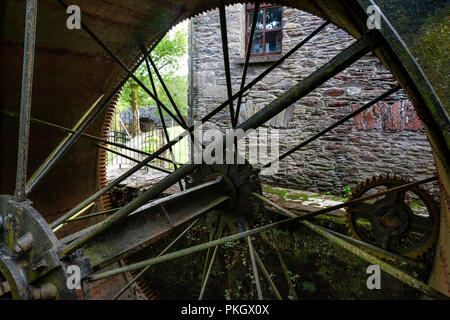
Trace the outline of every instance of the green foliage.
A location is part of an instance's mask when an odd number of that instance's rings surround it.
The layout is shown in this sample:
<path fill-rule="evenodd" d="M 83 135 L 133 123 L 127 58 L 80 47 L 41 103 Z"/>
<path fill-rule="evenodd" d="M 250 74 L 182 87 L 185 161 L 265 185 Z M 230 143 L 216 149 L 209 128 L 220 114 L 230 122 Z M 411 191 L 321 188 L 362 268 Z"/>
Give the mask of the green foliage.
<path fill-rule="evenodd" d="M 152 53 L 151 56 L 175 103 L 179 108 L 182 114 L 187 114 L 187 91 L 188 85 L 187 76 L 174 75 L 180 67 L 180 59 L 187 54 L 187 30 L 179 30 L 174 33 L 166 35 Z M 125 110 L 131 107 L 132 103 L 132 94 L 137 85 L 135 79 L 130 79 L 125 84 L 121 95 L 118 102 L 118 110 Z M 172 105 L 153 69 L 152 74 L 160 101 L 169 109 L 174 112 Z M 145 62 L 135 71 L 135 76 L 148 88 L 153 92 L 147 68 Z M 142 88 L 138 87 L 138 106 L 156 106 L 156 103 Z"/>
<path fill-rule="evenodd" d="M 344 201 L 347 201 L 352 193 L 352 188 L 349 186 L 345 186 L 342 190 L 342 194 L 345 198 Z"/>

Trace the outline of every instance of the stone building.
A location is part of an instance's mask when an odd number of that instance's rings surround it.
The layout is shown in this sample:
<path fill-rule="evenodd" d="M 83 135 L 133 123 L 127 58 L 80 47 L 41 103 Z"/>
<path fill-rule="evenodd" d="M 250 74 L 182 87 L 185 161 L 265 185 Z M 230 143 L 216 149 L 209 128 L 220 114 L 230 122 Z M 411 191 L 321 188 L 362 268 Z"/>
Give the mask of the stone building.
<path fill-rule="evenodd" d="M 317 141 L 283 160 L 276 175 L 263 177 L 268 182 L 315 191 L 333 191 L 339 193 L 344 186 L 351 186 L 380 173 L 395 174 L 416 179 L 428 177 L 436 174 L 430 146 L 420 120 L 404 93 L 400 91 L 339 127 Z M 373 54 L 369 54 L 267 123 L 267 128 L 278 128 L 281 154 L 394 86 L 397 81 Z M 227 99 L 226 82 L 218 11 L 211 11 L 192 19 L 190 30 L 191 49 L 190 54 L 190 106 L 191 120 L 197 120 Z M 248 118 L 328 61 L 355 40 L 345 32 L 333 26 L 329 25 L 257 85 L 245 94 L 239 117 L 240 122 Z M 259 33 L 253 47 L 247 79 L 248 83 L 323 23 L 322 19 L 298 10 L 267 5 L 258 22 Z M 249 21 L 254 11 L 245 5 L 227 6 L 227 22 L 232 84 L 234 93 L 239 90 L 244 62 Z M 220 128 L 230 127 L 229 112 L 227 108 L 211 121 Z"/>

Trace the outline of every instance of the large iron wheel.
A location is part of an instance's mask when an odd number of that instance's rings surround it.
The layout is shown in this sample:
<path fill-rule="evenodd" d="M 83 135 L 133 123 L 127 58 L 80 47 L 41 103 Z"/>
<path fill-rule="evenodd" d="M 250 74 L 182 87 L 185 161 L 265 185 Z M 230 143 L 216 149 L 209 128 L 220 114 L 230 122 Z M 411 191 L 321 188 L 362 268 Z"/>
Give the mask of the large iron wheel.
<path fill-rule="evenodd" d="M 99 143 L 102 148 L 111 143 L 84 133 L 85 129 L 104 111 L 125 81 L 120 81 L 115 89 L 98 105 L 94 104 L 64 140 L 28 180 L 26 176 L 31 95 L 34 36 L 36 17 L 36 0 L 28 0 L 25 48 L 25 61 L 19 144 L 19 158 L 15 196 L 5 196 L 1 198 L 2 209 L 1 218 L 3 237 L 0 259 L 0 270 L 2 274 L 1 294 L 20 299 L 68 299 L 76 297 L 75 290 L 68 287 L 66 282 L 72 266 L 79 266 L 81 273 L 84 298 L 92 298 L 88 284 L 132 271 L 143 270 L 122 289 L 108 297 L 117 298 L 152 265 L 209 249 L 200 297 L 203 297 L 218 246 L 241 239 L 246 241 L 249 249 L 258 297 L 264 299 L 258 273 L 263 273 L 278 298 L 282 298 L 253 246 L 251 237 L 267 230 L 298 221 L 319 234 L 370 262 L 379 264 L 383 270 L 434 298 L 446 298 L 442 293 L 369 254 L 356 245 L 371 245 L 353 242 L 340 235 L 313 224 L 307 220 L 317 215 L 343 207 L 351 207 L 368 199 L 360 198 L 309 214 L 297 215 L 275 204 L 262 196 L 257 171 L 249 165 L 208 165 L 189 163 L 178 167 L 158 183 L 121 208 L 110 210 L 112 214 L 100 222 L 58 240 L 54 232 L 75 220 L 86 219 L 83 213 L 115 186 L 144 166 L 151 166 L 151 161 L 158 158 L 170 162 L 174 160 L 162 158 L 163 152 L 171 149 L 179 139 L 175 139 L 154 153 L 150 154 L 133 168 L 65 213 L 48 225 L 26 199 L 56 163 L 82 135 Z M 177 107 L 171 100 L 173 112 L 159 100 L 154 90 L 147 87 L 132 74 L 140 64 L 146 63 L 149 73 L 160 77 L 151 58 L 152 50 L 174 23 L 206 9 L 219 7 L 224 62 L 227 85 L 228 100 L 202 118 L 202 122 L 207 122 L 224 109 L 229 109 L 231 128 L 245 130 L 258 128 L 292 104 L 313 91 L 329 79 L 342 71 L 368 53 L 374 51 L 389 67 L 401 83 L 383 94 L 273 161 L 280 161 L 356 115 L 404 87 L 414 102 L 424 100 L 398 56 L 382 33 L 377 30 L 367 30 L 365 23 L 367 17 L 358 2 L 330 5 L 328 18 L 338 21 L 332 10 L 347 8 L 356 23 L 346 27 L 358 40 L 243 123 L 237 122 L 242 95 L 302 46 L 327 27 L 327 21 L 254 80 L 246 84 L 246 75 L 250 55 L 247 51 L 240 91 L 232 93 L 226 26 L 226 10 L 224 1 L 209 1 L 205 4 L 188 10 L 184 7 L 178 8 L 179 14 L 170 22 L 164 24 L 164 29 L 143 47 L 137 63 L 131 69 L 117 56 L 83 23 L 83 28 L 127 74 L 126 80 L 131 76 L 157 103 L 162 118 L 162 109 L 186 130 L 179 138 L 190 136 L 193 128 L 185 122 Z M 212 232 L 211 241 L 171 253 L 172 242 L 159 256 L 119 267 L 113 267 L 115 263 L 168 235 L 176 227 L 187 225 L 186 229 L 174 240 L 179 242 L 191 227 L 203 219 Z M 445 141 L 441 139 L 442 131 L 438 126 L 430 129 L 436 115 L 430 115 L 424 102 L 419 110 L 426 124 L 433 145 L 446 146 Z M 262 210 L 286 217 L 282 220 L 256 227 L 257 216 Z M 437 180 L 437 176 L 425 180 L 400 185 L 383 192 L 387 194 Z M 307 2 L 279 1 L 318 14 Z M 179 184 L 182 192 L 161 198 L 161 194 L 174 184 Z M 253 36 L 256 24 L 256 14 L 250 31 Z M 446 166 L 445 153 L 438 149 L 437 155 L 444 155 L 443 165 Z M 89 216 L 105 216 L 104 211 Z M 445 174 L 440 180 L 448 181 Z M 57 0 L 64 7 L 64 2 Z M 187 178 L 189 183 L 182 183 Z"/>

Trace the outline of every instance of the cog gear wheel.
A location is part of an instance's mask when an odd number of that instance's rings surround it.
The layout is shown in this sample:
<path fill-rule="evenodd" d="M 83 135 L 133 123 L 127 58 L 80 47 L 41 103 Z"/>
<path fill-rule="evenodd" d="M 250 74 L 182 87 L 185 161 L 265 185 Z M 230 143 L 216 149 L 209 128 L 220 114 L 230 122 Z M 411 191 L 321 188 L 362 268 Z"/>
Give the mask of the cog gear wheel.
<path fill-rule="evenodd" d="M 439 234 L 439 204 L 426 190 L 419 186 L 414 186 L 402 191 L 392 193 L 346 208 L 346 225 L 350 234 L 355 238 L 399 255 L 411 258 L 417 258 L 427 253 L 437 241 Z M 386 175 L 381 175 L 377 177 L 370 178 L 353 188 L 350 199 L 354 199 L 388 189 L 400 186 L 411 182 L 410 180 L 401 177 Z M 389 258 L 378 252 L 371 252 L 384 258 Z"/>

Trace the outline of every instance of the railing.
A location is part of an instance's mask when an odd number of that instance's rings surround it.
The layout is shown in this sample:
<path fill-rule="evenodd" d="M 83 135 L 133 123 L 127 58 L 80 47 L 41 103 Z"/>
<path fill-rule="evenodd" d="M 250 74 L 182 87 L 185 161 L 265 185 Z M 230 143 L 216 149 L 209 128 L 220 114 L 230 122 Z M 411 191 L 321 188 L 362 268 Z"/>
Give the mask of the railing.
<path fill-rule="evenodd" d="M 163 129 L 156 124 L 152 124 L 140 122 L 139 130 L 134 130 L 133 121 L 123 121 L 117 112 L 113 117 L 109 133 L 108 140 L 117 143 L 122 144 L 134 149 L 150 153 L 152 153 L 164 146 L 167 142 Z M 135 161 L 128 159 L 131 158 L 140 161 L 144 159 L 145 155 L 137 152 L 114 146 L 111 149 L 123 155 L 123 156 L 111 152 L 107 152 L 108 158 L 108 168 L 129 168 L 135 165 Z M 189 143 L 188 139 L 184 139 L 176 144 L 173 149 L 174 156 L 176 163 L 186 163 L 189 158 Z M 155 159 L 151 164 L 164 169 L 173 169 L 173 165 L 167 161 Z M 177 137 L 184 130 L 178 126 L 173 126 L 167 128 L 170 139 Z M 168 150 L 161 157 L 172 160 L 171 154 Z"/>

